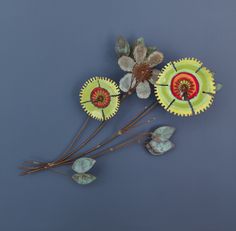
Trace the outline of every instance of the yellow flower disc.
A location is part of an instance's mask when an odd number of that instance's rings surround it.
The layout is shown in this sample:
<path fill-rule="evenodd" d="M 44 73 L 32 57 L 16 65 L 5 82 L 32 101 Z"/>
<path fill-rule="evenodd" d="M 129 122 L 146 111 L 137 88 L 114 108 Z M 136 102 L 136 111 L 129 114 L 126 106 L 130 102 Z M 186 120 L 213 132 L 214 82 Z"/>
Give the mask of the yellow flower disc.
<path fill-rule="evenodd" d="M 102 121 L 107 120 L 114 116 L 117 112 L 119 107 L 120 101 L 120 92 L 119 88 L 116 83 L 112 80 L 108 78 L 102 77 L 94 77 L 86 81 L 81 90 L 80 95 L 80 102 L 83 108 L 87 114 L 95 119 L 100 120 Z"/>
<path fill-rule="evenodd" d="M 200 113 L 204 111 L 212 104 L 215 93 L 216 93 L 215 84 L 212 72 L 209 71 L 199 60 L 192 58 L 186 58 L 175 61 L 169 63 L 163 68 L 155 85 L 155 94 L 157 99 L 160 103 L 167 111 L 175 114 L 181 116 L 189 116 Z"/>

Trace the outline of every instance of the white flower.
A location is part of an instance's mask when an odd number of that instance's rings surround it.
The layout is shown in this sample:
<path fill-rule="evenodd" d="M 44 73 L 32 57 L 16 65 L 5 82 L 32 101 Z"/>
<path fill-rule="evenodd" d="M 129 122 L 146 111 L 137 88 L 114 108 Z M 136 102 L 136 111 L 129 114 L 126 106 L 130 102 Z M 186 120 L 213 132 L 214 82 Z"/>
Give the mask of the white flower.
<path fill-rule="evenodd" d="M 154 85 L 157 80 L 160 71 L 153 68 L 162 62 L 164 57 L 162 53 L 158 51 L 152 52 L 147 58 L 147 49 L 145 45 L 140 43 L 134 47 L 133 55 L 134 59 L 128 56 L 123 56 L 119 58 L 118 63 L 121 69 L 128 72 L 120 81 L 119 85 L 120 89 L 124 92 L 130 92 L 135 89 L 138 97 L 144 99 L 148 98 L 151 93 L 150 83 Z"/>

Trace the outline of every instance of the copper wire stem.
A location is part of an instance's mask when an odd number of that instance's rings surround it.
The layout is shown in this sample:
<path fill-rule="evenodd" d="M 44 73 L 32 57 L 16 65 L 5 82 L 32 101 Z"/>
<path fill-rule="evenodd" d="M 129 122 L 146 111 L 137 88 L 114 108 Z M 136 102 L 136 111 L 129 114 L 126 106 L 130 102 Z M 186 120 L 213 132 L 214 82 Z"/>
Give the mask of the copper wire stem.
<path fill-rule="evenodd" d="M 91 135 L 75 149 L 76 144 L 81 136 L 81 135 L 86 128 L 89 121 L 88 117 L 82 126 L 79 131 L 73 139 L 71 143 L 64 153 L 56 160 L 52 162 L 39 162 L 33 166 L 26 166 L 20 167 L 24 170 L 20 175 L 25 175 L 53 168 L 65 165 L 71 164 L 78 158 L 82 157 L 86 155 L 94 152 L 106 145 L 110 143 L 118 137 L 129 131 L 131 129 L 145 116 L 153 109 L 158 105 L 157 102 L 154 102 L 137 115 L 123 127 L 102 142 L 88 150 L 82 153 L 78 152 L 84 147 L 104 128 L 107 123 L 104 121 L 99 124 L 99 125 Z M 97 158 L 106 153 L 117 150 L 131 143 L 138 141 L 140 137 L 148 136 L 149 133 L 145 132 L 137 135 L 134 137 L 126 141 L 108 148 L 104 149 L 97 153 L 91 156 L 93 158 Z M 128 95 L 127 93 L 120 98 L 122 102 Z"/>

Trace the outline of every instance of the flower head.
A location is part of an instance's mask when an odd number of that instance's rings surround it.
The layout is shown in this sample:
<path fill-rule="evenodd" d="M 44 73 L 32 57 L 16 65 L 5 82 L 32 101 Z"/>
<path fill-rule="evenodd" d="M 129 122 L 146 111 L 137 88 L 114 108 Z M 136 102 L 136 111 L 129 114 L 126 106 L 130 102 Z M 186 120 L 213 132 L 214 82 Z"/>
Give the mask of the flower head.
<path fill-rule="evenodd" d="M 100 120 L 105 120 L 109 119 L 115 115 L 118 110 L 120 102 L 119 95 L 121 94 L 117 85 L 113 80 L 103 77 L 94 77 L 85 82 L 85 83 L 81 90 L 80 95 L 80 102 L 83 108 L 87 113 L 89 115 L 95 119 Z"/>
<path fill-rule="evenodd" d="M 185 58 L 177 61 L 171 62 L 166 65 L 161 72 L 157 81 L 155 85 L 155 93 L 158 100 L 163 107 L 168 111 L 177 115 L 184 116 L 190 116 L 202 112 L 208 108 L 212 104 L 214 96 L 216 92 L 215 84 L 214 80 L 213 75 L 199 60 L 192 58 Z"/>
<path fill-rule="evenodd" d="M 121 69 L 128 72 L 120 81 L 120 89 L 124 92 L 131 92 L 136 89 L 137 96 L 140 98 L 145 99 L 149 97 L 151 93 L 150 83 L 154 84 L 160 71 L 153 68 L 162 62 L 164 57 L 162 53 L 150 47 L 148 49 L 145 45 L 142 39 L 139 39 L 135 45 L 132 54 L 126 52 L 126 55 L 122 55 L 118 60 L 118 63 Z M 124 42 L 123 42 L 122 44 L 128 44 Z M 121 37 L 118 41 L 120 42 Z"/>

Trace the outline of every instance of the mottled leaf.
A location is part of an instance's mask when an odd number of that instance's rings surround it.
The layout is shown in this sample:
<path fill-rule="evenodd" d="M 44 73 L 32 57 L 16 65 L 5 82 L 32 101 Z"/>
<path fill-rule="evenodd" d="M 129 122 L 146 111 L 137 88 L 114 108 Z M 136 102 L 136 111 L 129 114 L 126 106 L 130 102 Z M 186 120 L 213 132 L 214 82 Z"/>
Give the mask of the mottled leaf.
<path fill-rule="evenodd" d="M 220 91 L 223 87 L 224 86 L 220 83 L 217 83 L 216 86 L 216 92 Z"/>
<path fill-rule="evenodd" d="M 157 47 L 153 46 L 149 46 L 148 48 L 147 46 L 147 56 L 148 56 L 153 53 L 153 52 L 157 50 Z"/>
<path fill-rule="evenodd" d="M 72 168 L 75 172 L 80 173 L 84 173 L 91 169 L 94 165 L 96 161 L 96 160 L 89 158 L 83 157 L 85 158 L 80 158 L 75 161 L 72 166 Z"/>
<path fill-rule="evenodd" d="M 78 174 L 74 174 L 72 177 L 73 180 L 79 184 L 84 185 L 89 184 L 95 180 L 97 178 L 91 174 L 85 173 L 76 173 Z"/>
<path fill-rule="evenodd" d="M 146 144 L 146 147 L 149 152 L 153 155 L 161 155 L 169 151 L 173 148 L 174 148 L 174 144 L 170 141 L 169 140 L 161 142 L 157 142 L 153 140 L 150 141 L 150 142 Z"/>
<path fill-rule="evenodd" d="M 163 126 L 158 128 L 152 133 L 152 139 L 156 141 L 165 141 L 169 140 L 175 131 L 176 129 L 173 127 L 167 126 Z"/>
<path fill-rule="evenodd" d="M 136 45 L 140 44 L 145 45 L 145 42 L 143 37 L 139 37 L 136 41 L 135 44 Z"/>
<path fill-rule="evenodd" d="M 124 55 L 127 56 L 130 54 L 130 46 L 126 39 L 121 36 L 119 36 L 116 41 L 115 48 L 115 50 L 118 56 L 120 57 Z"/>
<path fill-rule="evenodd" d="M 141 44 L 141 45 L 145 46 L 145 42 L 143 37 L 138 37 L 140 38 L 136 39 L 132 45 L 132 49 L 133 51 L 136 46 Z"/>

